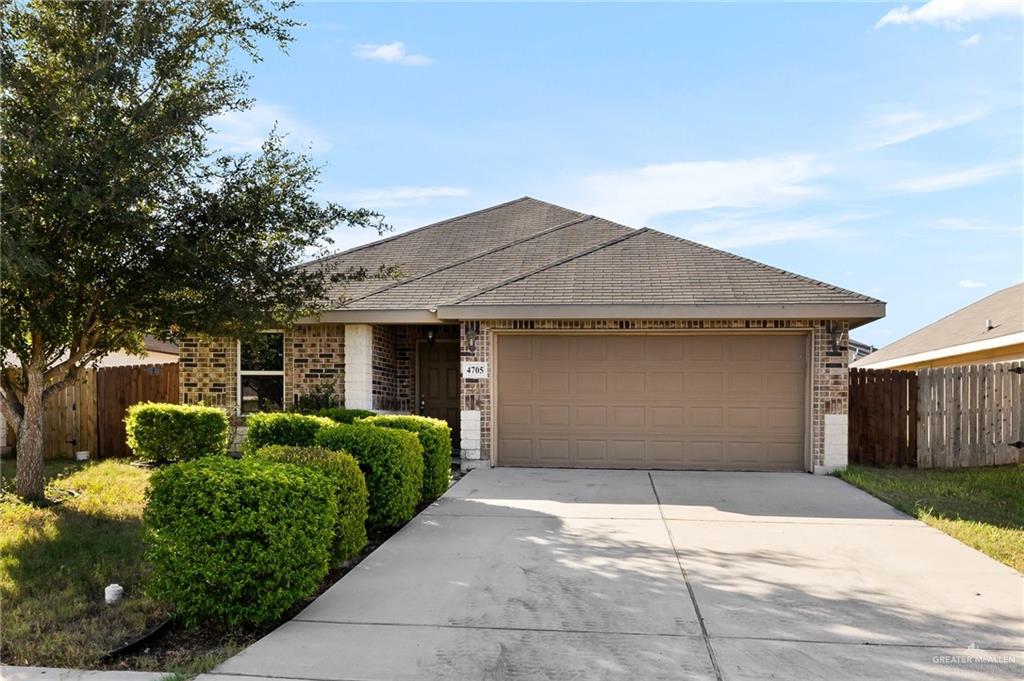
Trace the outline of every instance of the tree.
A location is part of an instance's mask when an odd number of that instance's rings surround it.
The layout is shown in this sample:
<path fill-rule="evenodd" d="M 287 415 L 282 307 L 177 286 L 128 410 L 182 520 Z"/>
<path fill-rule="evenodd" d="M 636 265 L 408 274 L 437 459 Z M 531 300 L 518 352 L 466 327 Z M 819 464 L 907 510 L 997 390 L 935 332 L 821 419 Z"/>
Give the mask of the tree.
<path fill-rule="evenodd" d="M 341 224 L 384 228 L 379 214 L 316 202 L 312 197 L 319 171 L 306 156 L 287 151 L 280 136 L 272 131 L 259 154 L 229 157 L 210 148 L 211 116 L 249 108 L 248 76 L 232 67 L 232 59 L 259 61 L 261 42 L 285 49 L 297 24 L 286 15 L 293 3 L 268 0 L 57 1 L 53 0 L 2 1 L 0 152 L 2 166 L 0 218 L 0 411 L 17 433 L 17 494 L 30 499 L 43 498 L 42 415 L 46 398 L 79 379 L 81 370 L 116 350 L 140 351 L 143 333 L 245 335 L 259 328 L 286 324 L 311 311 L 311 301 L 324 301 L 328 275 L 315 267 L 294 268 L 303 256 L 326 247 L 328 231 Z"/>

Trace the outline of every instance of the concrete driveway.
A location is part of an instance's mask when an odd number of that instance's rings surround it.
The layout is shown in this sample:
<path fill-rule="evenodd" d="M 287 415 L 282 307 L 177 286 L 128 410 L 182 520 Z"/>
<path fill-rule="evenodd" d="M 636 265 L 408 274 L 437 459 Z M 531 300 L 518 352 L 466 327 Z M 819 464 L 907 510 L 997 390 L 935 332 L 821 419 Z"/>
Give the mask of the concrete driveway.
<path fill-rule="evenodd" d="M 838 480 L 804 474 L 493 469 L 472 472 L 294 619 L 202 678 L 208 681 L 237 681 L 240 676 L 322 680 L 475 679 L 691 679 L 829 681 L 844 679 L 1019 679 L 1024 668 L 1024 582 L 1021 575 Z"/>

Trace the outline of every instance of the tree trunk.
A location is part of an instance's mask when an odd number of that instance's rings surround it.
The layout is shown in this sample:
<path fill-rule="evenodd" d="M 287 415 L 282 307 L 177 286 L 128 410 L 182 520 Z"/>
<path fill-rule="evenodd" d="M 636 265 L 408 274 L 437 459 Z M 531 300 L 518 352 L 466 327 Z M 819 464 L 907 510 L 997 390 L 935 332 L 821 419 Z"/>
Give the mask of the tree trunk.
<path fill-rule="evenodd" d="M 16 494 L 29 500 L 44 500 L 44 481 L 43 466 L 44 462 L 43 441 L 43 392 L 44 372 L 37 367 L 25 367 L 27 386 L 23 405 L 24 411 L 17 436 L 16 483 Z"/>

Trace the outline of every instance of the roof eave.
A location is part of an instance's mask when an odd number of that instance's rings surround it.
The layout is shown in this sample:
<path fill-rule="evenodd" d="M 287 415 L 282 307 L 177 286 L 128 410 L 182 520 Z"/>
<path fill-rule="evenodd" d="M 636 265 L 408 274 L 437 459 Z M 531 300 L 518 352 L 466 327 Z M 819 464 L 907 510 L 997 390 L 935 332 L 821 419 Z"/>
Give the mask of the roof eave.
<path fill-rule="evenodd" d="M 526 319 L 531 320 L 574 319 L 839 319 L 850 320 L 852 329 L 885 316 L 885 302 L 853 302 L 848 303 L 748 304 L 546 304 L 541 305 L 511 304 L 476 305 L 472 304 L 440 305 L 437 309 L 437 319 L 444 320 Z"/>
<path fill-rule="evenodd" d="M 873 369 L 883 369 L 918 364 L 940 359 L 1011 346 L 1024 343 L 1024 330 L 994 338 L 977 341 L 886 359 L 876 358 L 877 352 L 868 355 L 852 364 L 852 368 Z"/>

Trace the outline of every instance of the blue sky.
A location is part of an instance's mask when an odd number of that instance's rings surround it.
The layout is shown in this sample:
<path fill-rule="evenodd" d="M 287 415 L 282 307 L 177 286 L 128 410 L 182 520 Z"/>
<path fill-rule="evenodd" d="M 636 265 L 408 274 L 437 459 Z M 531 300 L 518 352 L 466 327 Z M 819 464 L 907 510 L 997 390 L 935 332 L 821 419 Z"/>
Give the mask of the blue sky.
<path fill-rule="evenodd" d="M 296 148 L 307 148 L 324 170 L 321 198 L 382 210 L 397 232 L 526 195 L 637 226 L 651 226 L 888 301 L 888 318 L 854 331 L 854 338 L 882 346 L 982 296 L 1021 280 L 1024 261 L 1022 75 L 1024 26 L 1018 2 L 934 0 L 924 4 L 501 4 L 304 4 L 293 15 L 304 23 L 287 55 L 267 49 L 264 62 L 248 66 L 256 107 L 218 120 L 216 143 L 229 152 L 256 149 L 275 121 Z M 374 239 L 374 234 L 349 230 L 335 235 L 339 249 Z"/>

